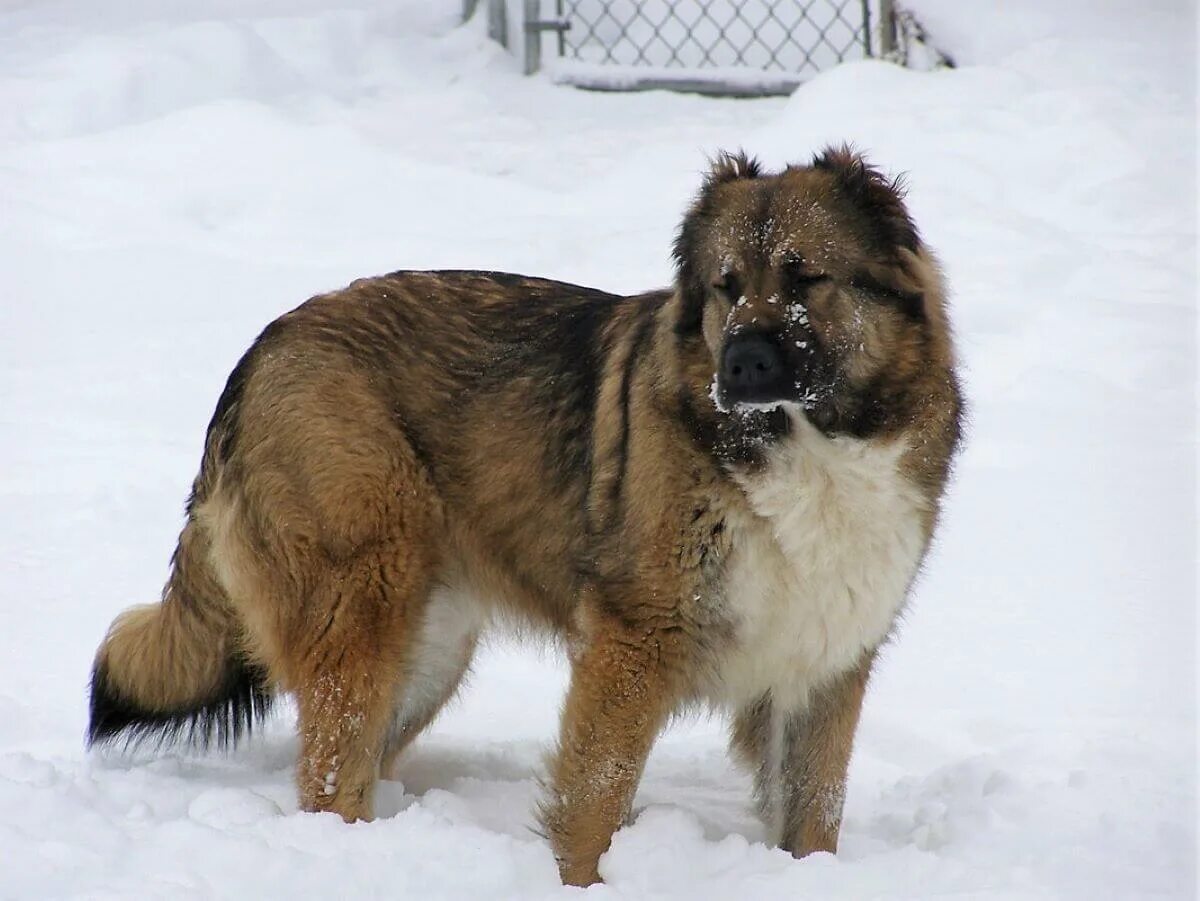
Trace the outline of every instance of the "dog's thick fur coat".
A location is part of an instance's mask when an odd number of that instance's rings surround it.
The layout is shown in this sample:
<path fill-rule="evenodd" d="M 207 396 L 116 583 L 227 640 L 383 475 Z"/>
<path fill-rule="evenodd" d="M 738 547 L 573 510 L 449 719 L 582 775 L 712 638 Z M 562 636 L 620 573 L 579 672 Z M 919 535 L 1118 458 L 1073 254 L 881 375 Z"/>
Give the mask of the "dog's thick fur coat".
<path fill-rule="evenodd" d="M 93 674 L 90 740 L 160 735 L 226 743 L 251 726 L 276 692 L 292 692 L 298 704 L 301 745 L 297 782 L 303 808 L 368 819 L 377 776 L 453 695 L 470 662 L 477 638 L 495 609 L 563 635 L 571 654 L 572 678 L 540 817 L 567 883 L 590 884 L 614 831 L 627 815 L 646 757 L 665 720 L 686 706 L 704 702 L 732 712 L 732 747 L 755 771 L 759 802 L 783 847 L 798 855 L 836 848 L 848 760 L 872 660 L 895 622 L 930 540 L 959 432 L 960 404 L 940 274 L 904 209 L 899 189 L 847 149 L 830 149 L 807 165 L 768 175 L 746 156 L 719 156 L 679 231 L 675 288 L 627 298 L 541 279 L 486 272 L 398 272 L 313 299 L 269 325 L 233 371 L 216 408 L 163 600 L 118 617 L 98 653 Z M 766 396 L 746 361 L 772 376 L 770 402 L 739 403 L 737 396 Z"/>

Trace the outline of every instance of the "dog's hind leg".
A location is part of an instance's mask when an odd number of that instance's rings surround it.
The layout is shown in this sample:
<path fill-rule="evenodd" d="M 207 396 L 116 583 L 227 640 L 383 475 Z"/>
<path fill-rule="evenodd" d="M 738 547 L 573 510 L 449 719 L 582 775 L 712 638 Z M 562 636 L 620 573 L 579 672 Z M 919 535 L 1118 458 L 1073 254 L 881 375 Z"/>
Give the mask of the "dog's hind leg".
<path fill-rule="evenodd" d="M 766 692 L 736 713 L 732 725 L 730 744 L 732 753 L 753 773 L 756 805 L 763 821 L 770 833 L 777 838 L 782 831 L 781 791 L 784 738 L 784 720 L 775 710 L 770 692 Z"/>
<path fill-rule="evenodd" d="M 405 460 L 387 477 L 337 480 L 335 496 L 345 500 L 341 509 L 326 501 L 318 521 L 325 525 L 319 551 L 310 551 L 301 609 L 286 626 L 283 684 L 297 700 L 301 746 L 296 778 L 300 802 L 307 811 L 334 811 L 348 821 L 372 817 L 372 799 L 393 718 L 396 697 L 402 693 L 415 658 L 441 558 L 441 518 L 436 496 L 420 468 Z M 344 538 L 336 544 L 329 536 Z"/>
<path fill-rule="evenodd" d="M 431 562 L 418 545 L 403 541 L 381 542 L 330 569 L 317 587 L 313 606 L 321 611 L 325 621 L 317 626 L 289 680 L 298 701 L 301 748 L 297 777 L 301 807 L 311 811 L 334 811 L 348 821 L 371 818 L 373 794 L 393 717 L 395 698 L 402 690 L 428 604 Z"/>
<path fill-rule="evenodd" d="M 435 589 L 429 600 L 421 625 L 406 660 L 406 670 L 386 742 L 380 772 L 385 778 L 393 776 L 396 758 L 435 718 L 448 701 L 454 696 L 468 671 L 485 617 L 482 609 L 469 598 L 446 589 Z"/>

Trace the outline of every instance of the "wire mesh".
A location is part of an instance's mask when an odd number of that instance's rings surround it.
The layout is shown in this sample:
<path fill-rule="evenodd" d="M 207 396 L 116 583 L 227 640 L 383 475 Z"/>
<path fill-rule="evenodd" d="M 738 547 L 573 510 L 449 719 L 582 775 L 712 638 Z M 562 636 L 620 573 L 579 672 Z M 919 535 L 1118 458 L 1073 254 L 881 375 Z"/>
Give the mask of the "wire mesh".
<path fill-rule="evenodd" d="M 570 25 L 563 38 L 563 55 L 590 63 L 692 69 L 737 67 L 807 76 L 846 60 L 870 56 L 869 6 L 861 0 L 564 0 L 561 10 Z"/>

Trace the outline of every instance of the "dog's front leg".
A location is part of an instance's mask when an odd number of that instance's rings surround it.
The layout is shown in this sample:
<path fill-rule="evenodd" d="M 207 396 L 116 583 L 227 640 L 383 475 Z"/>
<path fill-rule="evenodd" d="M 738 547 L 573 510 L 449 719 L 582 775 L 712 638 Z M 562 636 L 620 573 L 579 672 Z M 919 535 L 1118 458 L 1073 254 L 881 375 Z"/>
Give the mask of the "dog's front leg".
<path fill-rule="evenodd" d="M 788 717 L 784 725 L 780 783 L 782 824 L 781 847 L 799 858 L 817 851 L 837 852 L 849 761 L 866 686 L 874 656 L 872 651 L 853 669 L 840 675 L 813 692 L 805 709 Z"/>
<path fill-rule="evenodd" d="M 583 886 L 599 881 L 598 860 L 627 816 L 649 751 L 672 707 L 672 693 L 666 669 L 667 639 L 661 631 L 651 626 L 634 626 L 610 617 L 594 616 L 584 631 L 586 643 L 573 662 L 571 681 L 563 713 L 558 751 L 550 769 L 550 794 L 541 811 L 542 824 L 552 844 L 564 883 Z"/>

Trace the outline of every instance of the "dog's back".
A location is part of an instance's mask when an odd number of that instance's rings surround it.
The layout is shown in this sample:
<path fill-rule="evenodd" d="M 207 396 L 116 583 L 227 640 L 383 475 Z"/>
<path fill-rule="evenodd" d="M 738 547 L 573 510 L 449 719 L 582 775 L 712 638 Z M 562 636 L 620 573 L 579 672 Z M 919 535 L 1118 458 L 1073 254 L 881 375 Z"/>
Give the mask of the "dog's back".
<path fill-rule="evenodd" d="M 316 741 L 301 789 L 306 808 L 337 808 L 350 818 L 368 815 L 373 767 L 347 768 L 338 737 L 354 722 L 391 756 L 435 714 L 465 671 L 486 611 L 460 608 L 472 602 L 446 590 L 471 584 L 470 598 L 485 597 L 553 630 L 566 628 L 586 551 L 586 506 L 593 452 L 593 423 L 607 368 L 605 353 L 637 321 L 661 307 L 662 295 L 624 298 L 568 284 L 489 272 L 398 272 L 315 298 L 270 325 L 236 366 L 217 405 L 162 604 L 130 610 L 117 621 L 96 657 L 90 740 L 183 738 L 200 745 L 231 743 L 265 713 L 276 690 L 296 692 L 310 729 L 330 736 Z M 415 680 L 420 683 L 406 705 L 403 683 Z M 323 777 L 340 770 L 342 791 Z"/>

